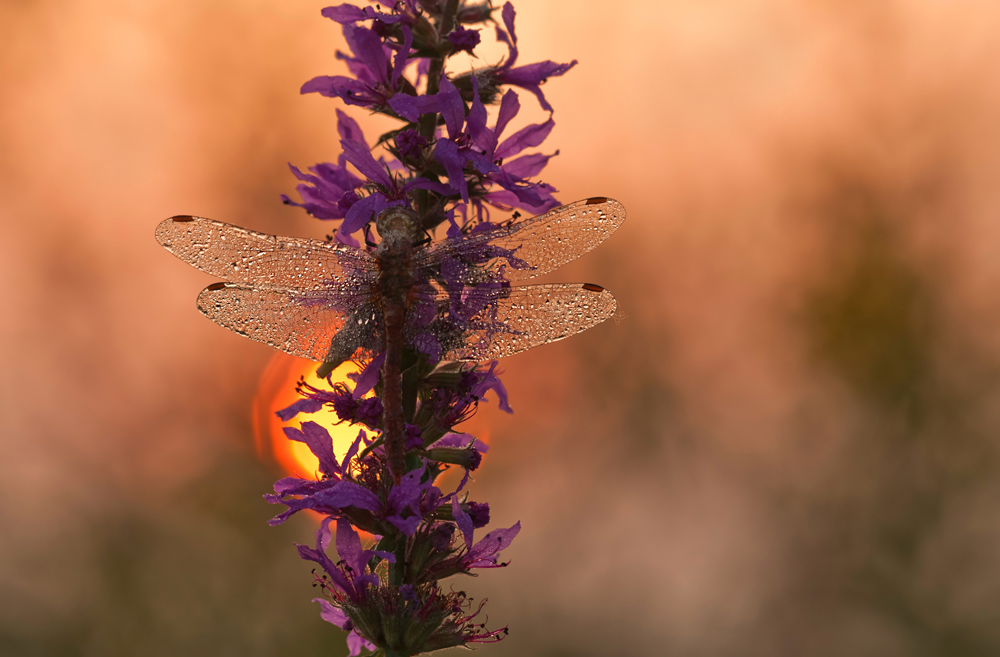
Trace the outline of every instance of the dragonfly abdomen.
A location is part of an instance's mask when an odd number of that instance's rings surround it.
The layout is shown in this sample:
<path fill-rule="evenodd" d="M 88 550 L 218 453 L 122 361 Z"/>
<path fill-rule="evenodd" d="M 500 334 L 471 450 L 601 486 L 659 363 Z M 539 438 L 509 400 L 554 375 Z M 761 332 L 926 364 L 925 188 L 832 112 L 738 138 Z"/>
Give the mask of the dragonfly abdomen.
<path fill-rule="evenodd" d="M 394 479 L 398 485 L 405 468 L 405 421 L 402 400 L 401 367 L 408 298 L 415 283 L 412 272 L 413 243 L 418 229 L 415 214 L 398 206 L 384 211 L 377 220 L 377 229 L 383 241 L 376 252 L 380 270 L 378 286 L 381 299 L 385 332 L 385 359 L 382 370 L 383 398 L 383 426 L 384 446 L 388 463 Z"/>

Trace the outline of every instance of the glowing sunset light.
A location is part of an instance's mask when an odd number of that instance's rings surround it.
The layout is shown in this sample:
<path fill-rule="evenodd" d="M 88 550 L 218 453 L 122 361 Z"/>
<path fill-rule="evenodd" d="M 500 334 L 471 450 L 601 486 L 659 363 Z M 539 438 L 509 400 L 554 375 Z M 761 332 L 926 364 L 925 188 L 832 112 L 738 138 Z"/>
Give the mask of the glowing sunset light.
<path fill-rule="evenodd" d="M 277 417 L 276 412 L 290 405 L 300 398 L 296 391 L 296 384 L 302 377 L 310 385 L 323 389 L 329 389 L 329 384 L 315 375 L 317 363 L 278 352 L 274 355 L 261 376 L 252 408 L 253 425 L 258 456 L 263 459 L 268 457 L 268 450 L 287 473 L 304 478 L 317 478 L 318 460 L 304 443 L 289 440 L 281 430 L 286 427 L 299 427 L 302 421 L 309 420 L 319 423 L 329 431 L 333 441 L 334 453 L 341 457 L 345 454 L 361 428 L 347 423 L 337 424 L 338 418 L 333 412 L 325 409 L 308 416 L 301 415 L 286 422 Z M 359 371 L 353 362 L 348 361 L 333 371 L 330 378 L 334 382 L 350 382 L 346 375 Z"/>
<path fill-rule="evenodd" d="M 313 479 L 317 479 L 318 460 L 304 443 L 289 440 L 282 430 L 286 427 L 298 427 L 305 420 L 317 422 L 329 431 L 333 440 L 334 453 L 342 458 L 362 427 L 346 423 L 337 424 L 338 418 L 331 410 L 324 409 L 314 414 L 295 417 L 286 422 L 280 419 L 275 413 L 301 398 L 296 391 L 296 384 L 302 377 L 310 385 L 323 389 L 330 389 L 328 382 L 316 376 L 317 363 L 312 361 L 277 352 L 269 362 L 261 376 L 252 406 L 252 418 L 257 454 L 262 460 L 272 458 L 290 475 Z M 486 444 L 490 444 L 490 430 L 478 413 L 453 430 L 471 433 Z M 349 360 L 331 373 L 331 381 L 353 384 L 347 377 L 359 369 Z M 442 475 L 447 478 L 450 472 Z"/>

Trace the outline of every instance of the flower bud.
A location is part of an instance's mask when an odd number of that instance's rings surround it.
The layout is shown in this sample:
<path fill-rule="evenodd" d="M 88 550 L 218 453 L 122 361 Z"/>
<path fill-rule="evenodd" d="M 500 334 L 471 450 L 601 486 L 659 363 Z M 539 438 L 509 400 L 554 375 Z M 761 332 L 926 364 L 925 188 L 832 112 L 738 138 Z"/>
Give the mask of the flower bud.
<path fill-rule="evenodd" d="M 427 450 L 427 458 L 442 463 L 449 463 L 459 465 L 471 471 L 477 469 L 481 463 L 482 457 L 478 450 L 472 447 L 464 447 L 460 448 L 452 447 L 441 447 Z"/>

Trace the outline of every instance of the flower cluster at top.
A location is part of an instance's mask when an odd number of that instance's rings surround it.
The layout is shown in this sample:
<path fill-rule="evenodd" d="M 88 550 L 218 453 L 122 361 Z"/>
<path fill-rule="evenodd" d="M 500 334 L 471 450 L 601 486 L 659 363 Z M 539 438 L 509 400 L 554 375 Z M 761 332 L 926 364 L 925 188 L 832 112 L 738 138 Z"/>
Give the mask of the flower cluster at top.
<path fill-rule="evenodd" d="M 337 52 L 353 76 L 319 76 L 303 84 L 302 93 L 317 93 L 403 121 L 405 125 L 380 136 L 376 143 L 388 152 L 376 160 L 357 123 L 337 109 L 342 151 L 337 163 L 320 163 L 305 173 L 292 166 L 302 203 L 283 196 L 284 203 L 301 206 L 319 220 L 341 220 L 335 239 L 357 246 L 357 234 L 382 210 L 393 205 L 406 205 L 417 213 L 422 228 L 428 231 L 446 222 L 456 231 L 475 221 L 489 221 L 489 206 L 505 211 L 515 208 L 540 213 L 558 206 L 552 186 L 532 181 L 555 154 L 522 153 L 541 144 L 553 129 L 552 110 L 540 87 L 548 78 L 564 74 L 576 64 L 547 61 L 519 66 L 514 8 L 508 1 L 499 12 L 503 23 L 495 26 L 496 38 L 507 45 L 508 55 L 502 62 L 450 77 L 444 71 L 445 60 L 463 52 L 474 57 L 481 30 L 465 26 L 496 21 L 490 3 L 473 4 L 455 0 L 404 0 L 387 12 L 345 4 L 324 9 L 321 14 L 341 24 L 350 53 Z M 501 90 L 506 86 L 529 90 L 551 117 L 542 124 L 531 124 L 507 136 L 503 135 L 520 110 L 520 98 L 514 89 Z M 499 105 L 495 121 L 489 121 L 486 105 Z M 350 163 L 362 176 L 348 170 Z"/>
<path fill-rule="evenodd" d="M 503 411 L 512 412 L 495 365 L 441 360 L 442 344 L 414 343 L 403 350 L 399 371 L 405 434 L 405 468 L 393 464 L 386 436 L 386 352 L 368 352 L 352 384 L 331 381 L 327 390 L 299 383 L 300 400 L 278 413 L 285 422 L 320 412 L 334 412 L 340 421 L 358 426 L 357 438 L 345 455 L 335 455 L 328 430 L 308 419 L 284 430 L 289 439 L 305 443 L 320 462 L 316 479 L 289 477 L 278 481 L 267 501 L 288 507 L 270 522 L 277 525 L 306 508 L 323 516 L 314 545 L 298 545 L 301 558 L 314 562 L 322 618 L 347 631 L 351 656 L 366 648 L 386 657 L 402 657 L 448 647 L 501 640 L 507 628 L 487 629 L 478 603 L 442 580 L 477 569 L 504 566 L 499 555 L 517 535 L 521 524 L 490 531 L 477 541 L 473 532 L 489 524 L 490 505 L 471 500 L 466 487 L 488 447 L 455 427 L 471 416 L 489 391 L 495 394 Z M 534 180 L 554 154 L 531 153 L 555 127 L 541 84 L 575 66 L 548 61 L 519 66 L 514 9 L 508 1 L 502 8 L 459 0 L 402 0 L 392 7 L 340 5 L 323 9 L 322 14 L 340 24 L 350 53 L 338 52 L 351 76 L 320 76 L 305 83 L 301 93 L 317 93 L 403 121 L 402 127 L 382 135 L 373 146 L 384 150 L 376 158 L 357 123 L 338 108 L 337 124 L 342 152 L 337 162 L 317 164 L 306 173 L 294 167 L 301 203 L 282 197 L 285 203 L 302 207 L 315 218 L 339 222 L 333 240 L 356 247 L 374 247 L 369 238 L 371 225 L 387 208 L 403 205 L 429 237 L 438 226 L 447 226 L 448 239 L 491 228 L 490 210 L 542 212 L 557 206 L 552 186 Z M 455 75 L 445 73 L 446 60 L 474 58 L 486 23 L 509 49 L 504 60 Z M 504 135 L 520 108 L 519 95 L 511 86 L 531 92 L 550 119 Z M 442 265 L 441 277 L 466 306 L 472 301 L 462 282 L 476 277 L 449 271 Z M 454 490 L 442 491 L 435 483 L 448 468 L 460 468 L 463 475 Z M 498 252 L 462 253 L 464 269 L 480 267 Z M 363 545 L 359 530 L 375 536 L 372 545 Z M 489 105 L 498 105 L 493 121 L 488 116 Z M 512 253 L 505 254 L 512 267 L 519 266 Z M 491 278 L 486 287 L 504 284 Z"/>

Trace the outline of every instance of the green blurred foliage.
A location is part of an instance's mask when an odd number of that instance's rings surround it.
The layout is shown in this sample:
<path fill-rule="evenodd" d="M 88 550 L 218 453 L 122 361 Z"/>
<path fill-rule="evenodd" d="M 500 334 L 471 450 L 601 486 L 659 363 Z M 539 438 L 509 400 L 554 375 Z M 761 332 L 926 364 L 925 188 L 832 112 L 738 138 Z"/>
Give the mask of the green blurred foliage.
<path fill-rule="evenodd" d="M 47 544 L 38 548 L 50 560 L 67 551 L 67 559 L 43 566 L 70 582 L 79 576 L 81 568 L 88 583 L 85 599 L 67 600 L 71 611 L 66 617 L 50 616 L 28 626 L 0 617 L 0 654 L 30 657 L 56 656 L 109 657 L 200 655 L 244 657 L 292 654 L 337 656 L 346 654 L 344 633 L 320 619 L 309 567 L 297 557 L 292 541 L 313 542 L 315 522 L 305 517 L 275 529 L 266 522 L 276 511 L 260 497 L 272 484 L 276 473 L 238 453 L 224 453 L 210 474 L 184 488 L 176 498 L 139 500 L 127 495 L 118 506 L 79 528 L 81 532 L 63 536 L 59 552 Z"/>

